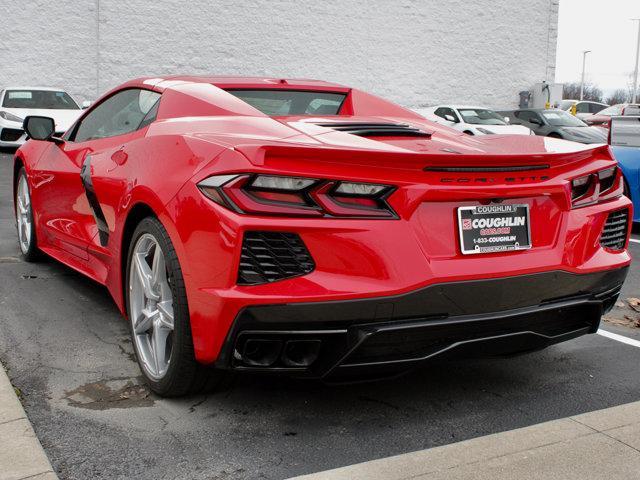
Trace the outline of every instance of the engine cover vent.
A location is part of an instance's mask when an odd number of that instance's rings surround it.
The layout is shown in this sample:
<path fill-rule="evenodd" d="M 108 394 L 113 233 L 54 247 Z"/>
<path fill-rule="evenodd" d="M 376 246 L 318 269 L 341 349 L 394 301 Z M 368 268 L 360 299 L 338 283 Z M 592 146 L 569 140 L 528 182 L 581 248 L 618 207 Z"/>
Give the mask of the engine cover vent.
<path fill-rule="evenodd" d="M 431 133 L 403 123 L 371 123 L 349 122 L 324 122 L 322 123 L 316 123 L 316 125 L 355 135 L 366 137 L 377 136 L 399 136 L 422 137 L 430 137 Z"/>

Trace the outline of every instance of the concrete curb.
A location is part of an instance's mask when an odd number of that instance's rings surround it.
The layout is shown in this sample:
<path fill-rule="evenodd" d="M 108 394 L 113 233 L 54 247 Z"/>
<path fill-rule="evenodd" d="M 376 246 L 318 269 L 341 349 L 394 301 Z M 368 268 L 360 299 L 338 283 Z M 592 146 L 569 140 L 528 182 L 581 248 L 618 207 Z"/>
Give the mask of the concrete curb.
<path fill-rule="evenodd" d="M 564 479 L 605 478 L 609 480 L 640 479 L 640 401 L 619 406 L 442 446 L 298 477 L 291 480 L 351 480 L 356 479 L 379 480 L 461 479 L 468 480 L 511 480 L 515 478 L 540 479 Z"/>
<path fill-rule="evenodd" d="M 54 480 L 58 479 L 34 431 L 1 363 L 0 365 L 0 480 Z"/>

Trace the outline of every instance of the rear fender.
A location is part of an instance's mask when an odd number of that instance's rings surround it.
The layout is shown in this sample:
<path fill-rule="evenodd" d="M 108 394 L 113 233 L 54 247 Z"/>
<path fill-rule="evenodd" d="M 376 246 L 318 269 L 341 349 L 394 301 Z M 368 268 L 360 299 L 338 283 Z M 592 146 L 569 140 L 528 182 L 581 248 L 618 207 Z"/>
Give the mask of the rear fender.
<path fill-rule="evenodd" d="M 126 316 L 126 306 L 124 300 L 124 287 L 125 273 L 130 235 L 132 231 L 128 232 L 124 229 L 127 224 L 127 220 L 137 206 L 146 206 L 158 220 L 162 223 L 170 238 L 179 260 L 182 266 L 185 253 L 173 219 L 156 193 L 146 186 L 140 186 L 133 189 L 130 193 L 130 201 L 117 222 L 117 228 L 111 233 L 113 237 L 110 242 L 111 250 L 108 254 L 111 259 L 111 267 L 108 271 L 107 279 L 105 283 L 121 313 Z M 101 249 L 99 246 L 94 248 Z"/>

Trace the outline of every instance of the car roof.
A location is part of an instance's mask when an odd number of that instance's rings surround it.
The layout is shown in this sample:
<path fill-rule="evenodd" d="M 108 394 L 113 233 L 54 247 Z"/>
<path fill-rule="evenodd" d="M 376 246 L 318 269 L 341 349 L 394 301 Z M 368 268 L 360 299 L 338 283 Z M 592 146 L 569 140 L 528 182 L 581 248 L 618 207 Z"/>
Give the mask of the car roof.
<path fill-rule="evenodd" d="M 488 107 L 484 107 L 476 105 L 470 105 L 448 104 L 439 104 L 434 106 L 428 107 L 420 107 L 414 110 L 434 110 L 438 108 L 466 109 L 474 109 L 489 110 L 496 111 L 493 109 Z"/>
<path fill-rule="evenodd" d="M 507 110 L 504 112 L 510 112 L 529 111 L 536 112 L 538 113 L 546 111 L 560 111 L 566 113 L 564 110 L 557 108 L 547 108 L 549 109 L 543 108 L 522 108 L 524 109 Z"/>
<path fill-rule="evenodd" d="M 61 91 L 66 92 L 66 90 L 62 88 L 48 87 L 26 86 L 8 86 L 0 88 L 0 90 L 32 90 L 53 91 Z"/>
<path fill-rule="evenodd" d="M 568 99 L 564 99 L 560 101 L 563 102 L 571 102 L 575 104 L 580 103 L 588 103 L 600 105 L 604 105 L 609 106 L 608 104 L 601 102 L 594 101 L 588 100 L 582 100 Z"/>
<path fill-rule="evenodd" d="M 124 85 L 128 87 L 141 86 L 152 86 L 160 89 L 169 88 L 174 82 L 197 83 L 203 83 L 212 84 L 221 88 L 298 88 L 340 90 L 348 91 L 349 87 L 339 84 L 320 80 L 310 79 L 262 77 L 228 76 L 201 76 L 177 75 L 175 76 L 151 77 L 145 77 L 132 80 Z"/>
<path fill-rule="evenodd" d="M 453 104 L 449 105 L 441 105 L 443 106 L 447 106 L 451 108 L 460 109 L 474 109 L 489 110 L 493 110 L 493 109 L 476 105 L 460 105 Z"/>

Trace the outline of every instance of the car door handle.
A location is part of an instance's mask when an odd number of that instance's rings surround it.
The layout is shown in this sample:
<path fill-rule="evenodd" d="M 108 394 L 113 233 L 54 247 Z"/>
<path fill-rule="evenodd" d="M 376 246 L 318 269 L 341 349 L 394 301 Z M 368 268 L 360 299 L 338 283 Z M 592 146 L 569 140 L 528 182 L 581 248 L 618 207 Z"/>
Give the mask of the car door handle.
<path fill-rule="evenodd" d="M 128 157 L 127 153 L 125 153 L 123 149 L 118 150 L 112 154 L 111 158 L 115 163 L 119 165 L 123 165 L 127 161 Z"/>

